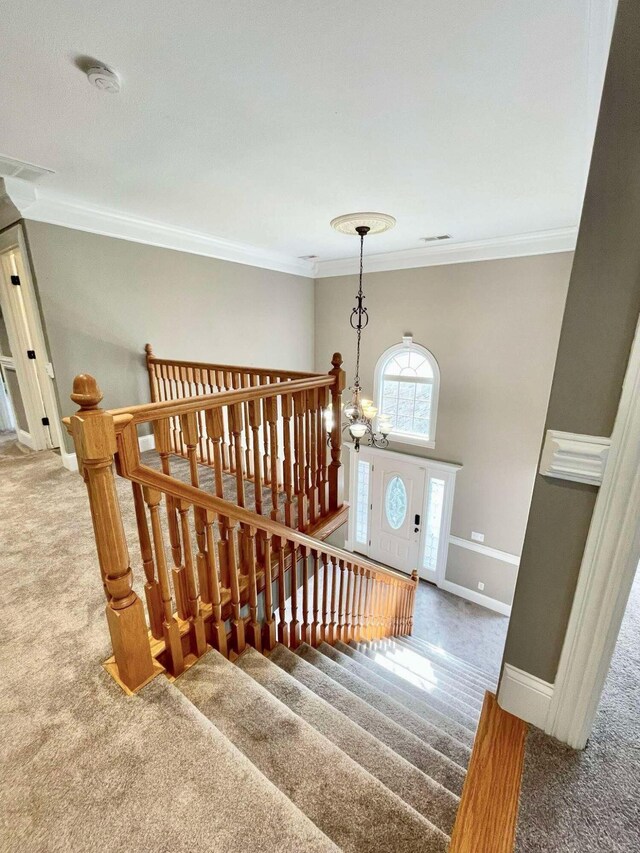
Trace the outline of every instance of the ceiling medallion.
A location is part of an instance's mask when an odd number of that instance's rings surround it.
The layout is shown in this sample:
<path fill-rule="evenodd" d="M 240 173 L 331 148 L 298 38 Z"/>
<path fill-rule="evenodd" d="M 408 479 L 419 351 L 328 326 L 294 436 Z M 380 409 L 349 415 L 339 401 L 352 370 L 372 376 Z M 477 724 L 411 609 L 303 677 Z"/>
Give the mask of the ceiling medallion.
<path fill-rule="evenodd" d="M 330 225 L 338 232 L 352 236 L 359 236 L 358 228 L 367 227 L 367 234 L 372 235 L 382 233 L 394 227 L 396 223 L 396 219 L 392 216 L 387 214 L 371 212 L 362 212 L 342 215 L 331 220 Z"/>

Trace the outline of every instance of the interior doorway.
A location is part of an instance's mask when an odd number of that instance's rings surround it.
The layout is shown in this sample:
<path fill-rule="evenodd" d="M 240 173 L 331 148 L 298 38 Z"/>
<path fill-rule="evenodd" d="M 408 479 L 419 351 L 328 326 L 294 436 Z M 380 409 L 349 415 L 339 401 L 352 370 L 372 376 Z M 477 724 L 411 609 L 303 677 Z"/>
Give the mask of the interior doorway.
<path fill-rule="evenodd" d="M 47 351 L 21 226 L 15 226 L 0 234 L 0 430 L 6 437 L 13 431 L 18 442 L 31 450 L 43 450 L 59 447 L 61 442 L 59 419 L 53 384 L 54 373 Z"/>

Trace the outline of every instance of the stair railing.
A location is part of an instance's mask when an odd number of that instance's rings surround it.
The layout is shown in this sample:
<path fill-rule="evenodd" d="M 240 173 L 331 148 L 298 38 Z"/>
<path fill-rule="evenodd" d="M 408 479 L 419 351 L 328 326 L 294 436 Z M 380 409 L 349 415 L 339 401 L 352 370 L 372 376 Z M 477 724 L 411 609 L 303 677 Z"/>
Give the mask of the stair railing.
<path fill-rule="evenodd" d="M 145 348 L 151 402 L 174 402 L 228 392 L 245 392 L 226 398 L 229 404 L 216 406 L 214 418 L 207 419 L 202 407 L 184 428 L 184 420 L 178 413 L 170 416 L 168 429 L 162 439 L 163 471 L 170 454 L 192 459 L 191 442 L 195 434 L 195 459 L 198 464 L 210 467 L 221 483 L 224 474 L 234 475 L 236 485 L 235 503 L 244 507 L 245 482 L 252 481 L 255 512 L 263 514 L 263 486 L 270 490 L 270 517 L 277 521 L 284 512 L 286 525 L 309 531 L 331 510 L 336 510 L 342 503 L 339 477 L 341 441 L 341 394 L 345 384 L 340 353 L 334 354 L 330 375 L 157 358 L 148 343 Z M 333 410 L 333 423 L 339 426 L 333 433 L 330 449 L 325 439 L 325 412 Z M 251 389 L 274 385 L 271 394 L 251 395 Z M 291 393 L 281 390 L 291 383 Z M 279 493 L 283 498 L 283 507 L 279 501 Z"/>
<path fill-rule="evenodd" d="M 271 649 L 277 640 L 294 649 L 299 644 L 382 637 L 411 632 L 416 581 L 328 545 L 286 524 L 288 496 L 285 483 L 284 518 L 262 516 L 225 497 L 217 475 L 210 484 L 202 482 L 198 452 L 198 426 L 203 416 L 218 459 L 220 451 L 220 409 L 229 406 L 232 427 L 236 424 L 240 405 L 268 401 L 268 408 L 320 388 L 329 388 L 339 425 L 340 398 L 343 382 L 337 355 L 330 376 L 299 379 L 108 412 L 97 408 L 102 396 L 93 377 L 76 376 L 72 398 L 81 408 L 67 421 L 87 488 L 107 605 L 107 618 L 114 654 L 105 667 L 128 691 L 136 691 L 163 668 L 176 677 L 212 646 L 227 656 L 242 653 L 247 643 L 258 649 Z M 131 482 L 140 554 L 143 567 L 145 609 L 135 590 L 112 467 L 114 458 L 119 475 Z M 339 499 L 338 483 L 305 477 L 307 456 L 294 454 L 297 495 L 304 506 L 309 483 L 324 484 L 330 506 Z M 187 471 L 173 472 L 168 464 L 171 421 L 179 417 L 185 442 Z M 160 462 L 141 456 L 138 430 L 151 425 Z M 300 447 L 313 447 L 311 431 L 312 417 L 302 417 L 296 429 Z M 339 447 L 332 447 L 331 470 L 339 475 L 340 459 Z"/>

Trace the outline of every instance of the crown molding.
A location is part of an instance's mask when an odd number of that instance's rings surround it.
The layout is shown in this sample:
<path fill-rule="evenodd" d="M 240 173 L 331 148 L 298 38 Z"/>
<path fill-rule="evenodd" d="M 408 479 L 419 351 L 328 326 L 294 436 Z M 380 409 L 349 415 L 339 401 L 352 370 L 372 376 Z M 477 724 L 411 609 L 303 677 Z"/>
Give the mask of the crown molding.
<path fill-rule="evenodd" d="M 286 255 L 184 228 L 161 223 L 99 207 L 68 200 L 37 190 L 21 181 L 6 179 L 7 193 L 24 219 L 51 224 L 102 235 L 218 259 L 311 278 L 315 278 L 315 263 Z"/>
<path fill-rule="evenodd" d="M 63 198 L 40 190 L 20 180 L 7 178 L 5 182 L 6 192 L 23 218 L 102 235 L 310 278 L 322 278 L 356 273 L 355 258 L 320 261 L 307 261 L 276 252 L 210 235 Z M 366 272 L 385 271 L 569 251 L 575 248 L 577 227 L 538 232 L 439 246 L 430 246 L 366 256 Z"/>
<path fill-rule="evenodd" d="M 366 272 L 385 271 L 499 259 L 571 251 L 575 249 L 578 230 L 577 226 L 488 239 L 434 246 L 427 246 L 394 252 L 366 255 L 365 262 Z M 354 258 L 318 261 L 316 277 L 321 278 L 353 274 L 357 272 Z"/>

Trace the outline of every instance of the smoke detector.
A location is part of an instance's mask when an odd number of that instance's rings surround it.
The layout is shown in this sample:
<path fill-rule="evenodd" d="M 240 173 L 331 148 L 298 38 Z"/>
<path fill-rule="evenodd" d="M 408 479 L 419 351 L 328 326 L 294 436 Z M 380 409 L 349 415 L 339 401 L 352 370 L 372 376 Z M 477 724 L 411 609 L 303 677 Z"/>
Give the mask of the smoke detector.
<path fill-rule="evenodd" d="M 107 66 L 102 64 L 98 64 L 87 68 L 86 73 L 90 84 L 102 91 L 107 92 L 112 94 L 116 94 L 120 92 L 120 81 L 118 75 L 111 69 Z"/>

